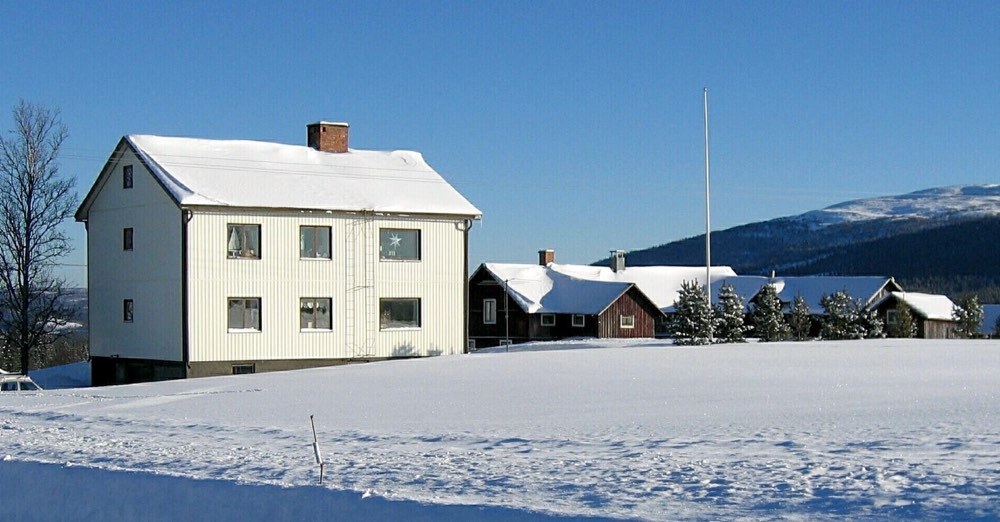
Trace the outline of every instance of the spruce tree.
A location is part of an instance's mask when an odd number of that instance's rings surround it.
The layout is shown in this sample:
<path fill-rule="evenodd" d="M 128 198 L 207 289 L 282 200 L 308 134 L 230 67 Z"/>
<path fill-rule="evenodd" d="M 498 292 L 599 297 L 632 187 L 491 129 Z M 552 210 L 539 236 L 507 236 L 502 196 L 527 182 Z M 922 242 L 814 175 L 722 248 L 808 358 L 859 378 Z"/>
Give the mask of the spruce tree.
<path fill-rule="evenodd" d="M 769 284 L 763 287 L 756 300 L 752 317 L 756 334 L 761 342 L 772 342 L 781 341 L 788 338 L 790 333 L 790 328 L 785 322 L 782 303 L 778 297 L 776 289 Z"/>
<path fill-rule="evenodd" d="M 713 319 L 712 308 L 708 302 L 706 293 L 703 286 L 696 281 L 684 281 L 682 285 L 677 299 L 674 304 L 675 312 L 671 320 L 671 331 L 676 345 L 701 345 L 708 344 L 710 329 Z"/>
<path fill-rule="evenodd" d="M 748 328 L 745 324 L 745 300 L 736 293 L 733 286 L 727 283 L 721 286 L 715 313 L 717 329 L 715 337 L 717 342 L 734 343 L 746 342 L 745 334 Z"/>
<path fill-rule="evenodd" d="M 980 336 L 980 331 L 982 323 L 984 319 L 984 310 L 976 295 L 963 297 L 959 304 L 954 306 L 952 314 L 957 323 L 955 331 L 960 337 L 967 338 L 975 338 Z"/>

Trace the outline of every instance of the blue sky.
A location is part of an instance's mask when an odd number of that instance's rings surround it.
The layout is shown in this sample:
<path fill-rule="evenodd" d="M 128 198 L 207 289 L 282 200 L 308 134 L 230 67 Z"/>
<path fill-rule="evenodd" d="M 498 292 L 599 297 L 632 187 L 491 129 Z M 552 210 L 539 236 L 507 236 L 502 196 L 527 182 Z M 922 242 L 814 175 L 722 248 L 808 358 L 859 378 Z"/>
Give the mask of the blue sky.
<path fill-rule="evenodd" d="M 485 214 L 471 234 L 471 261 L 536 262 L 538 249 L 554 248 L 560 263 L 591 263 L 614 249 L 641 249 L 704 232 L 702 88 L 710 89 L 713 230 L 799 213 L 847 200 L 959 184 L 997 183 L 1000 171 L 1000 2 L 536 2 L 295 2 L 85 2 L 5 2 L 0 8 L 0 130 L 11 128 L 9 112 L 21 99 L 59 109 L 71 135 L 62 153 L 62 171 L 77 178 L 81 196 L 89 188 L 120 136 L 135 133 L 305 143 L 305 124 L 319 120 L 349 121 L 354 149 L 415 149 Z M 84 264 L 84 229 L 76 223 L 69 226 L 78 248 L 67 264 Z M 68 267 L 68 277 L 83 282 L 83 267 Z"/>

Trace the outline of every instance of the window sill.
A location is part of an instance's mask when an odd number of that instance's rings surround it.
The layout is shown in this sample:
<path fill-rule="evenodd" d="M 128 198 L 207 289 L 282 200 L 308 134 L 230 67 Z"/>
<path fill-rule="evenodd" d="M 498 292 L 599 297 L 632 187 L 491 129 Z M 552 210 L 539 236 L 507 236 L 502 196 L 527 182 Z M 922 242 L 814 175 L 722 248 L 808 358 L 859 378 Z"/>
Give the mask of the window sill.
<path fill-rule="evenodd" d="M 300 328 L 300 333 L 333 333 L 333 328 Z"/>
<path fill-rule="evenodd" d="M 314 261 L 319 262 L 323 261 L 328 262 L 332 261 L 332 257 L 300 257 L 299 259 L 302 261 L 312 262 Z"/>
<path fill-rule="evenodd" d="M 249 333 L 260 333 L 261 331 L 260 329 L 246 328 L 242 328 L 238 329 L 234 328 L 229 328 L 228 333 L 244 334 Z"/>
<path fill-rule="evenodd" d="M 380 331 L 385 332 L 413 331 L 418 331 L 423 329 L 417 325 L 412 327 L 390 327 L 380 328 Z"/>

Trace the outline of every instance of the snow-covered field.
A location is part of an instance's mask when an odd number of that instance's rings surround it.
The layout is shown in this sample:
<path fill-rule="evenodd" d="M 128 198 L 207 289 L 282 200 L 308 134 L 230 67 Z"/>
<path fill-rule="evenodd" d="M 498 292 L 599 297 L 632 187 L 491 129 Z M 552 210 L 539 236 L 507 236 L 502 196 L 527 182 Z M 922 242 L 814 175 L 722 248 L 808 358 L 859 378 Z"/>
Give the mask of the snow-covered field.
<path fill-rule="evenodd" d="M 300 371 L 0 396 L 0 509 L 13 520 L 269 520 L 308 519 L 355 520 L 534 520 L 547 518 L 706 519 L 1000 519 L 1000 341 L 881 341 L 754 344 L 683 348 L 652 342 L 574 342 L 533 346 L 529 350 L 366 364 Z M 319 486 L 309 419 L 313 414 L 325 463 L 325 482 Z"/>

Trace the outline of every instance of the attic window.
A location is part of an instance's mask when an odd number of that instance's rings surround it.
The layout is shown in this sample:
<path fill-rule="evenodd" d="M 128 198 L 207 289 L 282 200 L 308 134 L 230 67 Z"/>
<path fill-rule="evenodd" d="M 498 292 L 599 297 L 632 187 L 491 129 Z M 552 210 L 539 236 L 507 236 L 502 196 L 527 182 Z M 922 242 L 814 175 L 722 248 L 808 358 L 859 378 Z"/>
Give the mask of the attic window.
<path fill-rule="evenodd" d="M 124 165 L 122 171 L 122 177 L 123 189 L 129 189 L 133 188 L 133 165 Z"/>

